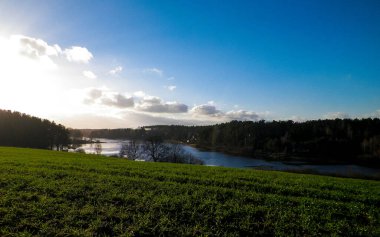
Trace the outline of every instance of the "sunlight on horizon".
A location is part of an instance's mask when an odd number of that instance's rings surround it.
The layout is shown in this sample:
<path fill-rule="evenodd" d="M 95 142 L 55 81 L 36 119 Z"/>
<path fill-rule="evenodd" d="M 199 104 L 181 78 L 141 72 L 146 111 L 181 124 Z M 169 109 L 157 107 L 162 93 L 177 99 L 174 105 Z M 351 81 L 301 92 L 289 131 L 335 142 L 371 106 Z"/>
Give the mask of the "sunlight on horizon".
<path fill-rule="evenodd" d="M 70 127 L 90 127 L 99 128 L 134 127 L 158 124 L 204 125 L 231 121 L 288 120 L 302 121 L 320 119 L 380 117 L 380 90 L 378 54 L 378 39 L 380 35 L 377 25 L 379 18 L 377 4 L 362 2 L 347 4 L 318 1 L 311 3 L 302 2 L 291 4 L 280 1 L 276 3 L 255 1 L 237 3 L 229 2 L 216 5 L 205 2 L 201 5 L 188 2 L 186 6 L 177 2 L 167 3 L 124 2 L 40 1 L 0 1 L 0 109 L 6 109 L 54 120 Z M 217 10 L 209 12 L 209 6 Z"/>
<path fill-rule="evenodd" d="M 58 44 L 49 44 L 41 39 L 23 35 L 11 35 L 7 37 L 0 36 L 0 64 L 7 65 L 0 73 L 0 108 L 18 111 L 45 118 L 49 118 L 73 127 L 139 127 L 140 123 L 152 125 L 156 123 L 189 124 L 206 124 L 225 121 L 236 118 L 258 119 L 258 114 L 243 110 L 224 112 L 217 109 L 214 102 L 201 105 L 195 105 L 191 108 L 184 104 L 174 101 L 164 101 L 159 97 L 148 95 L 141 91 L 127 95 L 104 86 L 100 79 L 89 69 L 88 63 L 94 56 L 85 48 L 74 46 L 63 50 Z M 154 68 L 150 70 L 161 77 L 163 72 Z M 119 66 L 117 71 L 111 70 L 112 74 L 122 71 Z M 167 89 L 173 91 L 173 85 Z M 144 73 L 149 69 L 145 69 L 141 72 Z"/>
<path fill-rule="evenodd" d="M 48 58 L 32 59 L 27 56 L 21 54 L 17 43 L 8 38 L 1 37 L 0 40 L 0 61 L 1 65 L 8 65 L 0 71 L 1 88 L 0 99 L 1 107 L 16 109 L 23 111 L 28 111 L 40 114 L 48 111 L 47 108 L 53 105 L 53 99 L 47 99 L 54 88 L 51 81 L 53 80 L 51 71 L 55 69 L 55 66 Z"/>
<path fill-rule="evenodd" d="M 46 45 L 44 41 L 19 35 L 13 35 L 8 37 L 0 36 L 0 65 L 7 65 L 0 72 L 0 107 L 4 109 L 15 110 L 25 113 L 29 113 L 33 115 L 45 117 L 50 117 L 57 114 L 69 114 L 75 110 L 75 103 L 72 103 L 74 98 L 68 98 L 68 85 L 73 83 L 76 78 L 73 80 L 67 80 L 67 72 L 64 68 L 59 66 L 55 61 L 60 59 L 52 46 Z"/>

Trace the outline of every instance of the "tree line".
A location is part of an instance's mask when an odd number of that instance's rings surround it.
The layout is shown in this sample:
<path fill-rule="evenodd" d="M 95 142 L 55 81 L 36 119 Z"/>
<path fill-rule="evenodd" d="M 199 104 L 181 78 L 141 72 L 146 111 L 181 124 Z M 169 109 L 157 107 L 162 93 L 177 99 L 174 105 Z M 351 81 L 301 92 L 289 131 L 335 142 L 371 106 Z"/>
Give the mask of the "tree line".
<path fill-rule="evenodd" d="M 192 144 L 198 147 L 246 156 L 276 159 L 306 159 L 316 161 L 327 161 L 350 162 L 380 165 L 380 119 L 351 119 L 317 120 L 303 122 L 285 121 L 237 121 L 207 126 L 186 126 L 172 125 L 148 126 L 135 129 L 104 129 L 87 131 L 89 135 L 93 137 L 115 139 L 131 139 L 144 140 L 152 134 L 158 134 L 162 139 Z"/>
<path fill-rule="evenodd" d="M 152 134 L 148 137 L 146 137 L 144 141 L 137 141 L 132 139 L 122 145 L 119 156 L 123 158 L 127 158 L 131 160 L 135 160 L 140 159 L 156 162 L 184 163 L 187 164 L 196 164 L 200 165 L 203 164 L 203 161 L 195 157 L 190 153 L 185 151 L 182 146 L 178 143 L 168 143 L 163 140 L 162 136 L 156 134 Z"/>
<path fill-rule="evenodd" d="M 70 144 L 69 131 L 63 125 L 55 123 L 45 119 L 42 119 L 18 112 L 13 112 L 9 110 L 0 110 L 0 146 L 6 146 L 23 147 L 34 148 L 51 149 L 62 150 Z"/>

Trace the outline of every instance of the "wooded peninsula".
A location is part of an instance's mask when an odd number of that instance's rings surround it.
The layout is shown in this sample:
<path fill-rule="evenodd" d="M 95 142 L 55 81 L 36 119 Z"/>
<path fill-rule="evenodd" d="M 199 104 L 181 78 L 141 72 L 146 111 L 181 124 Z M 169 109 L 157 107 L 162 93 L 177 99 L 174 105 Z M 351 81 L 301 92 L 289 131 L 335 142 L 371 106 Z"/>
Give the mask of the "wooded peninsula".
<path fill-rule="evenodd" d="M 143 140 L 152 135 L 160 135 L 164 140 L 184 143 L 208 150 L 214 150 L 232 154 L 258 158 L 263 158 L 275 160 L 299 160 L 323 163 L 354 163 L 364 165 L 373 165 L 380 166 L 380 119 L 351 119 L 317 120 L 303 122 L 285 121 L 233 121 L 216 125 L 202 126 L 161 125 L 157 126 L 147 126 L 134 129 L 93 129 L 71 130 L 71 134 L 78 136 L 84 136 L 92 138 Z"/>

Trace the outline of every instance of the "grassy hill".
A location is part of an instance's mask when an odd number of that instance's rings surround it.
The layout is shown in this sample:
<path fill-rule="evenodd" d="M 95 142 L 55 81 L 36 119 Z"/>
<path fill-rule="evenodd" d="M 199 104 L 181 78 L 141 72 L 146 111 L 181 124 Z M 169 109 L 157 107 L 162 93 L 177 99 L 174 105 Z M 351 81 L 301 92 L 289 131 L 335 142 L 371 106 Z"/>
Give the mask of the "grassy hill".
<path fill-rule="evenodd" d="M 123 235 L 127 236 L 164 235 L 171 236 L 216 235 L 242 236 L 253 235 L 291 235 L 318 236 L 322 235 L 369 236 L 380 236 L 380 181 L 338 178 L 265 171 L 157 163 L 132 162 L 123 159 L 40 150 L 0 147 L 0 236 L 27 236 L 31 235 L 56 236 L 69 236 Z"/>

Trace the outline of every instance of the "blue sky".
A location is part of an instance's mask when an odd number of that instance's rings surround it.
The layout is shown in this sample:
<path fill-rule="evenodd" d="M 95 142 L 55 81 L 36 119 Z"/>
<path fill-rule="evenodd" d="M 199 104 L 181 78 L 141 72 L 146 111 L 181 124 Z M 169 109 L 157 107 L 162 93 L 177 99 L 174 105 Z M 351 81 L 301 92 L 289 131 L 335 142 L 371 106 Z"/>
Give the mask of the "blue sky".
<path fill-rule="evenodd" d="M 133 127 L 150 124 L 207 124 L 227 121 L 232 119 L 251 120 L 283 120 L 287 119 L 300 120 L 325 118 L 366 117 L 379 117 L 380 111 L 380 1 L 331 0 L 327 1 L 113 1 L 19 1 L 1 0 L 0 5 L 0 34 L 5 49 L 7 44 L 18 45 L 8 52 L 15 60 L 7 60 L 8 55 L 3 54 L 1 62 L 7 68 L 16 68 L 31 77 L 27 79 L 20 72 L 13 74 L 11 69 L 0 74 L 4 92 L 0 99 L 0 107 L 24 112 L 58 121 L 72 127 Z M 41 71 L 31 70 L 30 62 L 25 60 L 25 54 L 30 55 L 37 49 L 38 63 L 48 62 L 54 65 L 54 70 L 41 65 Z M 57 45 L 57 50 L 49 54 L 39 49 Z M 28 80 L 29 90 L 18 91 L 23 80 Z M 75 60 L 77 56 L 83 60 Z"/>

